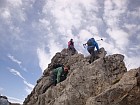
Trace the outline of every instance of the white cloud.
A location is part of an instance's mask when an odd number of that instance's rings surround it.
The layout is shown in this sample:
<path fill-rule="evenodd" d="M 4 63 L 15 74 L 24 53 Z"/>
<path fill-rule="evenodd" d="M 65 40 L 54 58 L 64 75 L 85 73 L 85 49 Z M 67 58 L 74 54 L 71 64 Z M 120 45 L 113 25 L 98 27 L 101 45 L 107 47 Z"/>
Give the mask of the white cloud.
<path fill-rule="evenodd" d="M 11 23 L 11 14 L 9 9 L 7 8 L 3 8 L 1 9 L 0 10 L 0 14 L 1 12 L 0 16 L 2 20 L 1 23 L 5 24 L 10 25 Z M 3 22 L 4 22 L 5 23 L 3 23 Z"/>
<path fill-rule="evenodd" d="M 14 69 L 10 69 L 10 72 L 14 75 L 18 76 L 24 80 L 24 79 L 20 73 L 19 71 L 18 73 L 18 71 Z"/>
<path fill-rule="evenodd" d="M 125 56 L 125 63 L 128 70 L 140 67 L 140 63 L 139 62 L 140 56 L 138 55 L 139 56 L 135 56 L 129 57 L 130 56 Z"/>
<path fill-rule="evenodd" d="M 26 68 L 24 68 L 21 64 L 22 62 L 21 61 L 17 59 L 13 56 L 10 54 L 7 55 L 10 59 L 11 60 L 19 65 L 19 67 L 23 70 L 27 72 Z"/>
<path fill-rule="evenodd" d="M 17 76 L 21 78 L 22 79 L 24 84 L 26 85 L 25 89 L 28 94 L 30 94 L 30 93 L 34 87 L 35 86 L 26 81 L 26 79 L 20 74 L 21 73 L 14 69 L 10 69 L 9 67 L 9 70 L 12 74 Z"/>
<path fill-rule="evenodd" d="M 26 15 L 24 10 L 23 9 L 22 4 L 22 0 L 4 0 L 7 2 L 4 2 L 4 4 L 3 8 L 0 9 L 1 14 L 0 15 L 3 19 L 2 23 L 9 26 L 8 27 L 7 29 L 12 26 L 12 27 L 16 28 L 16 24 L 15 26 L 14 21 L 16 18 L 16 23 L 22 22 L 26 20 Z"/>
<path fill-rule="evenodd" d="M 7 0 L 8 4 L 9 4 L 15 7 L 20 7 L 22 4 L 22 0 Z"/>
<path fill-rule="evenodd" d="M 126 28 L 129 30 L 133 30 L 138 26 L 135 24 L 131 24 L 125 23 L 124 26 Z"/>
<path fill-rule="evenodd" d="M 60 42 L 55 42 L 57 41 L 53 40 L 53 37 L 51 41 L 50 39 L 48 46 L 49 46 L 49 50 L 51 58 L 55 55 L 56 52 L 59 52 L 64 48 L 61 46 L 62 42 L 60 45 Z M 58 36 L 58 38 L 59 38 L 59 37 Z"/>
<path fill-rule="evenodd" d="M 58 38 L 60 37 L 55 37 L 55 35 L 52 35 L 51 39 L 48 41 L 48 45 L 46 46 L 47 50 L 47 53 L 45 50 L 45 46 L 40 48 L 37 48 L 37 53 L 39 61 L 39 65 L 42 71 L 43 72 L 47 67 L 50 62 L 51 64 L 51 59 L 55 54 L 56 52 L 60 52 L 63 48 L 60 43 L 61 42 L 57 41 L 59 42 L 55 41 L 60 39 Z M 57 39 L 55 40 L 54 41 L 55 38 Z"/>
<path fill-rule="evenodd" d="M 140 19 L 140 13 L 139 15 L 140 11 L 140 7 L 136 8 L 135 7 L 135 11 L 128 11 L 127 13 L 128 17 L 130 17 L 136 19 Z"/>
<path fill-rule="evenodd" d="M 7 97 L 9 102 L 14 103 L 18 103 L 22 104 L 24 100 L 23 100 L 16 98 L 8 96 Z"/>
<path fill-rule="evenodd" d="M 24 81 L 25 86 L 26 85 L 25 89 L 28 95 L 29 94 L 30 94 L 34 87 L 35 86 L 29 83 L 25 80 Z"/>
<path fill-rule="evenodd" d="M 93 26 L 86 28 L 93 34 L 98 34 L 99 33 L 97 27 Z"/>
<path fill-rule="evenodd" d="M 104 47 L 107 52 L 107 55 L 119 53 L 121 53 L 119 49 L 115 47 L 115 45 L 111 42 L 106 42 L 106 40 L 98 42 L 100 45 L 99 44 L 100 49 L 102 47 Z"/>
<path fill-rule="evenodd" d="M 47 27 L 51 24 L 50 23 L 48 20 L 44 19 L 39 19 L 40 24 L 44 26 L 42 27 Z"/>
<path fill-rule="evenodd" d="M 113 0 L 115 1 L 109 0 L 105 0 L 104 5 L 105 5 L 104 9 L 105 7 L 104 12 L 104 19 L 106 22 L 108 26 L 113 28 L 114 27 L 118 27 L 120 22 L 120 19 L 121 15 L 125 13 L 127 9 L 127 3 L 128 5 L 127 1 L 129 0 L 119 0 L 117 1 Z"/>
<path fill-rule="evenodd" d="M 86 42 L 89 38 L 93 37 L 93 36 L 89 31 L 85 30 L 81 30 L 78 35 L 79 40 L 82 41 Z"/>
<path fill-rule="evenodd" d="M 97 12 L 98 10 L 96 10 L 95 9 L 95 8 L 97 9 L 98 5 L 98 2 L 95 0 L 94 1 L 92 0 L 80 1 L 82 0 L 75 0 L 71 1 L 67 0 L 63 1 L 65 0 L 58 0 L 56 1 L 46 1 L 46 4 L 44 5 L 43 10 L 42 12 L 48 16 L 47 13 L 48 15 L 48 10 L 50 10 L 50 11 L 55 18 L 55 23 L 59 25 L 59 28 L 63 29 L 63 26 L 66 30 L 68 29 L 72 29 L 73 25 L 75 28 L 79 28 L 80 27 L 82 23 L 81 23 L 83 19 L 81 18 L 85 17 L 83 15 L 81 4 L 83 7 L 83 8 L 87 10 L 88 12 L 89 10 L 94 8 L 94 9 Z"/>
<path fill-rule="evenodd" d="M 126 7 L 122 7 L 122 6 L 126 6 L 128 4 L 128 0 L 122 0 L 124 1 L 120 0 L 115 1 L 117 0 L 115 0 L 111 1 L 115 4 L 116 8 L 122 9 L 126 9 Z"/>
<path fill-rule="evenodd" d="M 107 32 L 111 38 L 113 38 L 115 40 L 116 46 L 117 47 L 120 49 L 122 49 L 126 47 L 129 43 L 129 34 L 124 31 L 121 29 L 108 29 Z"/>
<path fill-rule="evenodd" d="M 42 72 L 46 69 L 48 65 L 46 65 L 50 63 L 50 58 L 51 60 L 50 55 L 48 52 L 47 54 L 44 48 L 38 48 L 37 51 L 37 53 L 39 61 L 39 65 L 42 71 Z"/>
<path fill-rule="evenodd" d="M 18 60 L 13 56 L 9 54 L 8 55 L 8 56 L 11 60 L 19 65 L 21 65 L 22 62 Z"/>
<path fill-rule="evenodd" d="M 97 12 L 98 12 L 98 5 L 99 7 L 98 2 L 97 0 L 77 0 L 82 4 L 83 4 L 86 9 L 86 10 L 90 11 L 92 9 Z"/>
<path fill-rule="evenodd" d="M 1 15 L 3 18 L 8 20 L 9 18 L 10 20 L 11 15 L 8 9 L 6 11 L 6 9 L 3 11 L 1 11 Z"/>
<path fill-rule="evenodd" d="M 64 27 L 68 29 L 71 29 L 72 27 L 73 26 L 77 28 L 79 28 L 81 24 L 81 19 L 82 13 L 80 9 L 78 8 L 66 8 L 64 9 L 60 8 L 62 9 L 55 8 L 52 12 L 52 13 L 56 19 L 56 23 L 61 27 Z M 74 14 L 76 15 L 73 15 Z"/>

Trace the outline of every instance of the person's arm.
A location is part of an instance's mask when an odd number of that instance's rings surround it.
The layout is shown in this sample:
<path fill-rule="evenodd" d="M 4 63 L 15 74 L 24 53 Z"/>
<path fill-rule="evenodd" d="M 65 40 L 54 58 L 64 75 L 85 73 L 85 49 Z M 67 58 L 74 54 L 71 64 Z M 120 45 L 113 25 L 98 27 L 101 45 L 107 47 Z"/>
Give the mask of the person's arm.
<path fill-rule="evenodd" d="M 61 67 L 58 68 L 57 77 L 57 83 L 61 82 L 60 81 L 60 78 L 62 71 L 63 68 Z"/>
<path fill-rule="evenodd" d="M 97 50 L 98 51 L 99 51 L 99 47 L 97 42 L 95 42 L 95 46 Z"/>

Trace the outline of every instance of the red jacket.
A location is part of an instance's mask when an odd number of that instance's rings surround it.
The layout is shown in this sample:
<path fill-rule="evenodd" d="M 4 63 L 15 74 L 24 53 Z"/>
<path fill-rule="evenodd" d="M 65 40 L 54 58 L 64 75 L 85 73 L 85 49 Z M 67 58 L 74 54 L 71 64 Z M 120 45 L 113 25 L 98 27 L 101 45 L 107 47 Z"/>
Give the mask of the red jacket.
<path fill-rule="evenodd" d="M 73 46 L 74 48 L 74 42 L 70 41 L 68 43 L 68 47 Z"/>

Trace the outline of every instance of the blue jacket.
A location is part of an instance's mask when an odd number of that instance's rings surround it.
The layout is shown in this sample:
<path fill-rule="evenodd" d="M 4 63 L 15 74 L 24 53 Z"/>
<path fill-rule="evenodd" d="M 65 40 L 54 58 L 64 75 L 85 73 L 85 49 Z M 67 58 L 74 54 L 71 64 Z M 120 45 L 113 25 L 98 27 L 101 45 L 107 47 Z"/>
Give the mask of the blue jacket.
<path fill-rule="evenodd" d="M 91 46 L 87 46 L 87 50 L 88 49 L 92 47 L 96 47 L 97 51 L 99 51 L 99 47 L 97 42 L 96 42 L 94 38 L 92 38 L 87 41 L 90 41 L 92 43 Z"/>

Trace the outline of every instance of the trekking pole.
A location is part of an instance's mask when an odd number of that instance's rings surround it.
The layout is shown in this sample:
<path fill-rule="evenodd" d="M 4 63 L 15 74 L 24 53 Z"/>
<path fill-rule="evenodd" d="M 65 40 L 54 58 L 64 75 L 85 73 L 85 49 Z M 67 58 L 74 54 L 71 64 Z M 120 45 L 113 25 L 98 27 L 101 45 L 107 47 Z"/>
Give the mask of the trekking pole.
<path fill-rule="evenodd" d="M 103 41 L 102 37 L 100 40 L 95 40 L 98 41 Z"/>
<path fill-rule="evenodd" d="M 86 42 L 84 45 L 83 43 L 83 47 L 86 48 Z"/>

